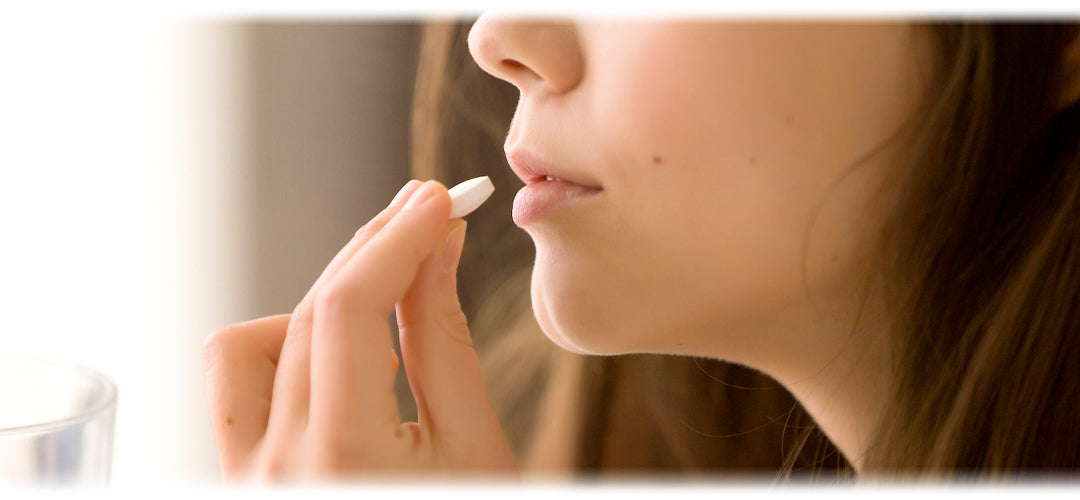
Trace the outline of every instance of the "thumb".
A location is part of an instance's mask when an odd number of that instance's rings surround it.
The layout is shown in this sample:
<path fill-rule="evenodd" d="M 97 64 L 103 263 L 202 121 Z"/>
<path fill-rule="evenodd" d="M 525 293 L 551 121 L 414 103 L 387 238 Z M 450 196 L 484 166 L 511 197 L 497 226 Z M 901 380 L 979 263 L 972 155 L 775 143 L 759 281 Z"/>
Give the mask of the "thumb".
<path fill-rule="evenodd" d="M 448 222 L 443 244 L 424 261 L 408 291 L 396 307 L 403 363 L 417 406 L 420 426 L 438 439 L 450 435 L 468 435 L 475 431 L 490 432 L 490 425 L 498 425 L 491 408 L 476 352 L 473 347 L 465 316 L 460 307 L 456 287 L 456 270 L 464 242 L 466 225 L 463 220 L 457 219 Z"/>

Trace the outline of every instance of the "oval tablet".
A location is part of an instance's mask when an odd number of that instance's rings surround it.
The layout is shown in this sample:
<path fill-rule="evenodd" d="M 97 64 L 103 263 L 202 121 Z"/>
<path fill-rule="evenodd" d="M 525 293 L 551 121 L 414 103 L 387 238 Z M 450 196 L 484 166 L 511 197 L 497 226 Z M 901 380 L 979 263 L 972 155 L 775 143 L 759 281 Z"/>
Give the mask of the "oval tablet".
<path fill-rule="evenodd" d="M 482 176 L 465 181 L 449 189 L 448 192 L 451 198 L 452 202 L 450 214 L 450 218 L 457 218 L 462 217 L 470 213 L 480 206 L 494 192 L 494 187 L 488 176 Z"/>

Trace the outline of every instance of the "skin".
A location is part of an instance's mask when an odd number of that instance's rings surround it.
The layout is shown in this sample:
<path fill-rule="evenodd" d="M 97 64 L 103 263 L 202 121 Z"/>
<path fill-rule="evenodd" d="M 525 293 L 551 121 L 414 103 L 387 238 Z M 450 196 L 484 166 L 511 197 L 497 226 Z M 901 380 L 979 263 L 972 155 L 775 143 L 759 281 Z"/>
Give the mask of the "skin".
<path fill-rule="evenodd" d="M 303 482 L 398 473 L 505 475 L 516 472 L 515 460 L 489 402 L 475 351 L 456 294 L 456 268 L 464 241 L 465 223 L 459 219 L 448 220 L 451 202 L 444 186 L 434 181 L 410 181 L 386 209 L 360 230 L 332 261 L 291 314 L 268 317 L 228 327 L 209 336 L 204 345 L 204 369 L 207 380 L 209 408 L 223 473 L 227 481 Z M 398 366 L 385 320 L 396 307 L 403 360 L 418 407 L 418 422 L 401 422 L 392 382 Z"/>
<path fill-rule="evenodd" d="M 845 177 L 853 162 L 892 134 L 919 103 L 926 60 L 909 25 L 741 24 L 625 22 L 536 23 L 483 17 L 473 28 L 469 42 L 474 59 L 486 71 L 515 85 L 522 95 L 505 144 L 507 152 L 525 151 L 566 172 L 566 177 L 604 189 L 597 197 L 525 224 L 537 251 L 532 283 L 533 310 L 546 335 L 565 349 L 590 354 L 644 352 L 716 357 L 760 369 L 787 386 L 856 466 L 876 419 L 886 356 L 873 320 L 880 315 L 869 306 L 857 331 L 855 317 L 875 222 L 885 209 L 879 190 L 886 173 L 903 166 L 902 150 L 883 151 Z"/>
<path fill-rule="evenodd" d="M 482 69 L 519 87 L 522 95 L 505 145 L 508 151 L 524 150 L 603 191 L 586 201 L 542 216 L 525 226 L 537 248 L 532 287 L 534 313 L 547 336 L 567 350 L 595 354 L 647 352 L 715 357 L 759 368 L 787 386 L 856 467 L 876 417 L 886 354 L 875 322 L 880 316 L 871 300 L 856 326 L 855 317 L 875 222 L 888 202 L 878 189 L 887 173 L 904 165 L 902 151 L 887 149 L 845 176 L 854 161 L 890 135 L 918 103 L 925 58 L 907 25 L 768 25 L 658 22 L 523 22 L 484 16 L 474 25 L 468 44 Z M 462 221 L 447 221 L 450 200 L 441 184 L 427 183 L 433 197 L 419 207 L 401 208 L 418 190 L 415 182 L 406 186 L 387 210 L 367 224 L 326 269 L 293 313 L 235 325 L 211 335 L 204 350 L 211 418 L 226 479 L 299 480 L 393 472 L 513 474 L 515 462 L 492 410 L 456 295 L 455 271 L 464 234 Z M 402 333 L 402 356 L 419 409 L 418 423 L 401 423 L 392 390 L 396 361 L 384 320 L 396 306 Z"/>

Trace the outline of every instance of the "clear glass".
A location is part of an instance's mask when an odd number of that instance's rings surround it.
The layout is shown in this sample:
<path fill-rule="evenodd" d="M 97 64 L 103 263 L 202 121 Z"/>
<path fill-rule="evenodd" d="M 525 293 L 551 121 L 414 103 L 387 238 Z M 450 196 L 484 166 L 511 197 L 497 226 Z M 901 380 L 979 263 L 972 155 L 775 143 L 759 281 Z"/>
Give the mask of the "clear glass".
<path fill-rule="evenodd" d="M 0 486 L 70 485 L 107 484 L 110 476 L 117 390 L 114 384 L 100 373 L 65 362 L 18 354 L 0 352 Z"/>

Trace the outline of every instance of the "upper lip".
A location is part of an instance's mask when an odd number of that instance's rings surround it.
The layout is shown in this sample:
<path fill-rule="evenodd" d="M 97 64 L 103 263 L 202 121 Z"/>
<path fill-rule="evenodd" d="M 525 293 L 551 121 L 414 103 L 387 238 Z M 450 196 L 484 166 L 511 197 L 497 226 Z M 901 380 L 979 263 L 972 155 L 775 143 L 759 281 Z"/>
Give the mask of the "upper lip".
<path fill-rule="evenodd" d="M 593 189 L 601 189 L 598 185 L 580 177 L 575 173 L 557 169 L 541 160 L 535 155 L 523 149 L 516 148 L 505 152 L 509 164 L 514 173 L 527 185 L 547 180 L 549 177 L 559 179 Z"/>

